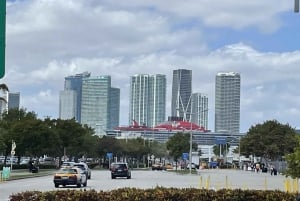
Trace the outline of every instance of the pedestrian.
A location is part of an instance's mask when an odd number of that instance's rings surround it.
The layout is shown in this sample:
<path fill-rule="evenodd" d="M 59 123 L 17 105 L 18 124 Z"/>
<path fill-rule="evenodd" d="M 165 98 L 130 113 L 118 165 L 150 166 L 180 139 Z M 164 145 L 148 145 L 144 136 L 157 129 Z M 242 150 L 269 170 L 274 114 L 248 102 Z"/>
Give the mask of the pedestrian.
<path fill-rule="evenodd" d="M 255 168 L 256 172 L 259 173 L 260 168 L 260 164 L 258 163 L 256 163 Z"/>
<path fill-rule="evenodd" d="M 271 177 L 273 175 L 274 171 L 274 167 L 272 165 L 271 167 Z"/>

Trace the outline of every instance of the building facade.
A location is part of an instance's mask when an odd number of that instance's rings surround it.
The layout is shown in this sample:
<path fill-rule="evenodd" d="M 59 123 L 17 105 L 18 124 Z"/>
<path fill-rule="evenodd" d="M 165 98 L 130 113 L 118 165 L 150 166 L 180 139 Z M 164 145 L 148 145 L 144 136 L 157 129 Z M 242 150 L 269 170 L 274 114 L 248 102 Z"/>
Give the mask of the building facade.
<path fill-rule="evenodd" d="M 149 127 L 153 127 L 161 122 L 165 121 L 166 99 L 166 76 L 158 74 L 156 75 L 141 74 L 139 75 L 135 75 L 130 77 L 130 104 L 129 121 L 129 125 L 134 120 L 140 124 L 146 125 Z"/>
<path fill-rule="evenodd" d="M 64 120 L 69 119 L 75 118 L 77 113 L 77 94 L 75 90 L 63 90 L 65 91 L 60 91 L 59 98 L 59 118 Z"/>
<path fill-rule="evenodd" d="M 188 120 L 190 119 L 191 109 L 191 105 L 192 85 L 192 71 L 190 70 L 183 69 L 179 69 L 177 70 L 173 70 L 172 92 L 171 112 L 171 116 L 176 117 L 183 117 L 184 120 Z"/>
<path fill-rule="evenodd" d="M 87 77 L 82 79 L 82 89 L 81 112 L 81 123 L 85 124 L 94 129 L 97 135 L 105 135 L 106 129 L 111 129 L 118 126 L 119 122 L 119 116 L 120 94 L 120 90 L 115 88 L 111 88 L 111 76 L 96 76 L 94 77 Z"/>
<path fill-rule="evenodd" d="M 241 78 L 239 73 L 233 72 L 226 73 L 219 73 L 216 75 L 215 92 L 215 132 L 220 132 L 239 133 L 240 127 L 240 96 Z"/>
<path fill-rule="evenodd" d="M 12 109 L 14 108 L 19 109 L 20 107 L 20 92 L 9 92 L 8 97 L 8 109 Z"/>
<path fill-rule="evenodd" d="M 74 94 L 73 94 L 74 91 L 76 98 L 76 100 L 73 100 L 77 103 L 73 106 L 77 107 L 72 110 L 75 110 L 75 116 L 73 118 L 75 117 L 75 120 L 80 123 L 81 121 L 81 108 L 82 90 L 82 79 L 90 77 L 90 73 L 86 72 L 78 74 L 77 74 L 66 77 L 65 76 L 64 91 L 73 91 L 73 92 L 64 94 L 64 95 L 68 94 L 72 96 L 67 99 L 72 99 Z M 71 116 L 68 114 L 63 114 L 64 111 L 70 111 L 69 109 L 65 109 L 62 107 L 59 113 L 63 116 Z"/>
<path fill-rule="evenodd" d="M 193 93 L 192 95 L 192 99 L 191 118 L 191 122 L 192 122 L 200 126 L 205 128 L 205 130 L 208 130 L 208 96 L 204 94 L 200 93 Z"/>

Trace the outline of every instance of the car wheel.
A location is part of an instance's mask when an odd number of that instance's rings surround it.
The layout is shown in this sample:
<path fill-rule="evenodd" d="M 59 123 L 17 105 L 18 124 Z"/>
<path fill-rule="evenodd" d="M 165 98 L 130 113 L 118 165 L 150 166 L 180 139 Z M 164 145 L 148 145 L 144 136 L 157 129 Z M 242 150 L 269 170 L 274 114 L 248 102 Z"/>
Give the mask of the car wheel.
<path fill-rule="evenodd" d="M 79 189 L 81 187 L 81 183 L 78 183 L 77 186 Z"/>
<path fill-rule="evenodd" d="M 91 179 L 91 175 L 90 176 L 89 174 L 88 179 Z"/>
<path fill-rule="evenodd" d="M 114 177 L 112 174 L 111 179 L 115 179 L 115 175 Z"/>
<path fill-rule="evenodd" d="M 59 184 L 55 184 L 55 188 L 58 188 L 59 186 Z"/>
<path fill-rule="evenodd" d="M 131 179 L 131 175 L 130 175 L 126 177 L 128 178 L 126 179 Z"/>
<path fill-rule="evenodd" d="M 87 186 L 87 181 L 82 185 L 85 187 Z"/>

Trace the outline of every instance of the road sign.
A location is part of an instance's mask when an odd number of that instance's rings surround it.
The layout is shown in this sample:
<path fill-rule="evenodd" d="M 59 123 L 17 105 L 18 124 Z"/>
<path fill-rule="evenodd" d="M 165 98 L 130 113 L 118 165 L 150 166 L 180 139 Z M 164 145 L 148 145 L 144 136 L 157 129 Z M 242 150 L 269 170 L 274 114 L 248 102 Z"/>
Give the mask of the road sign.
<path fill-rule="evenodd" d="M 107 153 L 107 158 L 112 159 L 113 155 L 112 153 Z"/>
<path fill-rule="evenodd" d="M 189 153 L 182 153 L 182 156 L 183 160 L 187 160 L 189 157 Z"/>
<path fill-rule="evenodd" d="M 5 37 L 6 17 L 6 0 L 0 0 L 0 78 L 2 78 L 4 76 L 5 72 Z"/>
<path fill-rule="evenodd" d="M 217 145 L 223 144 L 221 145 L 223 145 L 227 143 L 227 141 L 226 137 L 216 137 L 215 142 Z"/>
<path fill-rule="evenodd" d="M 15 155 L 15 151 L 11 151 L 11 155 L 14 156 Z"/>

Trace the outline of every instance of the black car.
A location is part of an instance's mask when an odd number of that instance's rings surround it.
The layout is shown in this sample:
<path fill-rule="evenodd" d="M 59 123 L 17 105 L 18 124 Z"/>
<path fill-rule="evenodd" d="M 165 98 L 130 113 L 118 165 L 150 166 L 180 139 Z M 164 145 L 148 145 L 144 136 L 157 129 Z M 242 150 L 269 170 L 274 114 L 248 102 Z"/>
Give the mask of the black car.
<path fill-rule="evenodd" d="M 114 179 L 117 177 L 126 177 L 127 179 L 131 179 L 131 172 L 129 168 L 127 163 L 123 163 L 119 162 L 120 163 L 112 163 L 110 167 L 111 174 L 111 178 Z"/>

